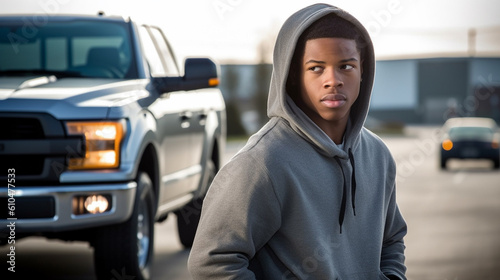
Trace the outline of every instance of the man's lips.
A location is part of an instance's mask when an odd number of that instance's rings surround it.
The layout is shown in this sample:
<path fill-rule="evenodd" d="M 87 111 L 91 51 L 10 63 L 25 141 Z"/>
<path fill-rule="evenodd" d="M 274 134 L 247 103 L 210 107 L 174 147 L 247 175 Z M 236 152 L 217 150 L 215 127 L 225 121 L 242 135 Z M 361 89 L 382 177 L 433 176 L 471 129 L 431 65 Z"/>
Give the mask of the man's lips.
<path fill-rule="evenodd" d="M 342 94 L 328 94 L 321 98 L 321 103 L 325 105 L 326 107 L 331 108 L 337 108 L 343 106 L 346 102 L 346 96 Z"/>

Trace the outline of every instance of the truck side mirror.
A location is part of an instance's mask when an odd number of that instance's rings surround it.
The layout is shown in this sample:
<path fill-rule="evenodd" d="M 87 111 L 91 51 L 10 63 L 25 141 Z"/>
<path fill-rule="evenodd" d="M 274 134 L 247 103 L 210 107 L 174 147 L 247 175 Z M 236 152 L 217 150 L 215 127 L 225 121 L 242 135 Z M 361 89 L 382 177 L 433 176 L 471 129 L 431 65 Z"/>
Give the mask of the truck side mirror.
<path fill-rule="evenodd" d="M 185 91 L 219 86 L 218 67 L 211 59 L 205 58 L 187 58 L 185 61 L 185 73 L 183 77 L 162 77 L 152 78 L 155 85 L 161 93 L 184 90 Z"/>

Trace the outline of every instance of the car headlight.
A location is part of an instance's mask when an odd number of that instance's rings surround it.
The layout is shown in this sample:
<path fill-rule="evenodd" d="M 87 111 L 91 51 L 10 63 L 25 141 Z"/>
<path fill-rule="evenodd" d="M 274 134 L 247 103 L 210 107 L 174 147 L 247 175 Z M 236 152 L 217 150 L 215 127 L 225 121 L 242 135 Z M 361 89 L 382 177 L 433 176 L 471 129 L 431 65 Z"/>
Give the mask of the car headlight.
<path fill-rule="evenodd" d="M 119 166 L 120 158 L 120 146 L 125 133 L 124 122 L 122 121 L 97 121 L 95 122 L 79 121 L 66 122 L 66 127 L 68 135 L 83 135 L 85 142 L 85 153 L 84 157 L 73 157 L 69 159 L 68 168 L 71 170 L 90 169 L 115 168 Z"/>

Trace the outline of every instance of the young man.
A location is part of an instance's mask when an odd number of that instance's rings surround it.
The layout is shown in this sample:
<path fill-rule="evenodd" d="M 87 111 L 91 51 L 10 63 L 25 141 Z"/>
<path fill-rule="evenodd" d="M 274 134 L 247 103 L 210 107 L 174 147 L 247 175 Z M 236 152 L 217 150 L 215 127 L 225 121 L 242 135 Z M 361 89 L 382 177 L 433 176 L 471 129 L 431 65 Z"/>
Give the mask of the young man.
<path fill-rule="evenodd" d="M 245 147 L 224 166 L 216 177 L 204 202 L 201 219 L 189 260 L 189 269 L 194 279 L 345 279 L 350 280 L 405 279 L 404 248 L 403 238 L 406 234 L 406 224 L 398 209 L 395 191 L 395 164 L 389 151 L 381 140 L 363 127 L 368 111 L 375 66 L 373 47 L 367 32 L 357 20 L 345 11 L 325 4 L 316 4 L 298 11 L 285 22 L 278 36 L 274 54 L 274 67 L 269 96 L 268 113 L 270 120 L 261 130 L 251 137 Z"/>

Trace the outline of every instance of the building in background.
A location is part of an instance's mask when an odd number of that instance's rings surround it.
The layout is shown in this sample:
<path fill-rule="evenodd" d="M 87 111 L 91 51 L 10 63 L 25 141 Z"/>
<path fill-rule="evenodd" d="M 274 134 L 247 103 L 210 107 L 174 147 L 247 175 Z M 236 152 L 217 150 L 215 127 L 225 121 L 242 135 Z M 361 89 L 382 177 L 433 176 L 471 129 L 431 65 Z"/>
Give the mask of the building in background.
<path fill-rule="evenodd" d="M 388 60 L 380 60 L 376 62 L 376 73 L 369 116 L 371 122 L 391 124 L 443 124 L 449 117 L 464 116 L 478 116 L 494 118 L 500 125 L 500 57 L 445 57 L 441 58 L 423 58 Z M 228 115 L 228 123 L 240 121 L 247 133 L 251 134 L 257 130 L 267 121 L 266 106 L 268 90 L 272 69 L 272 64 L 226 64 L 221 66 L 221 89 L 228 106 L 234 106 L 240 117 Z"/>
<path fill-rule="evenodd" d="M 377 61 L 375 81 L 370 111 L 370 116 L 381 121 L 421 124 L 441 124 L 450 117 L 481 116 L 492 117 L 500 124 L 500 58 L 458 57 L 454 58 L 432 58 Z"/>

